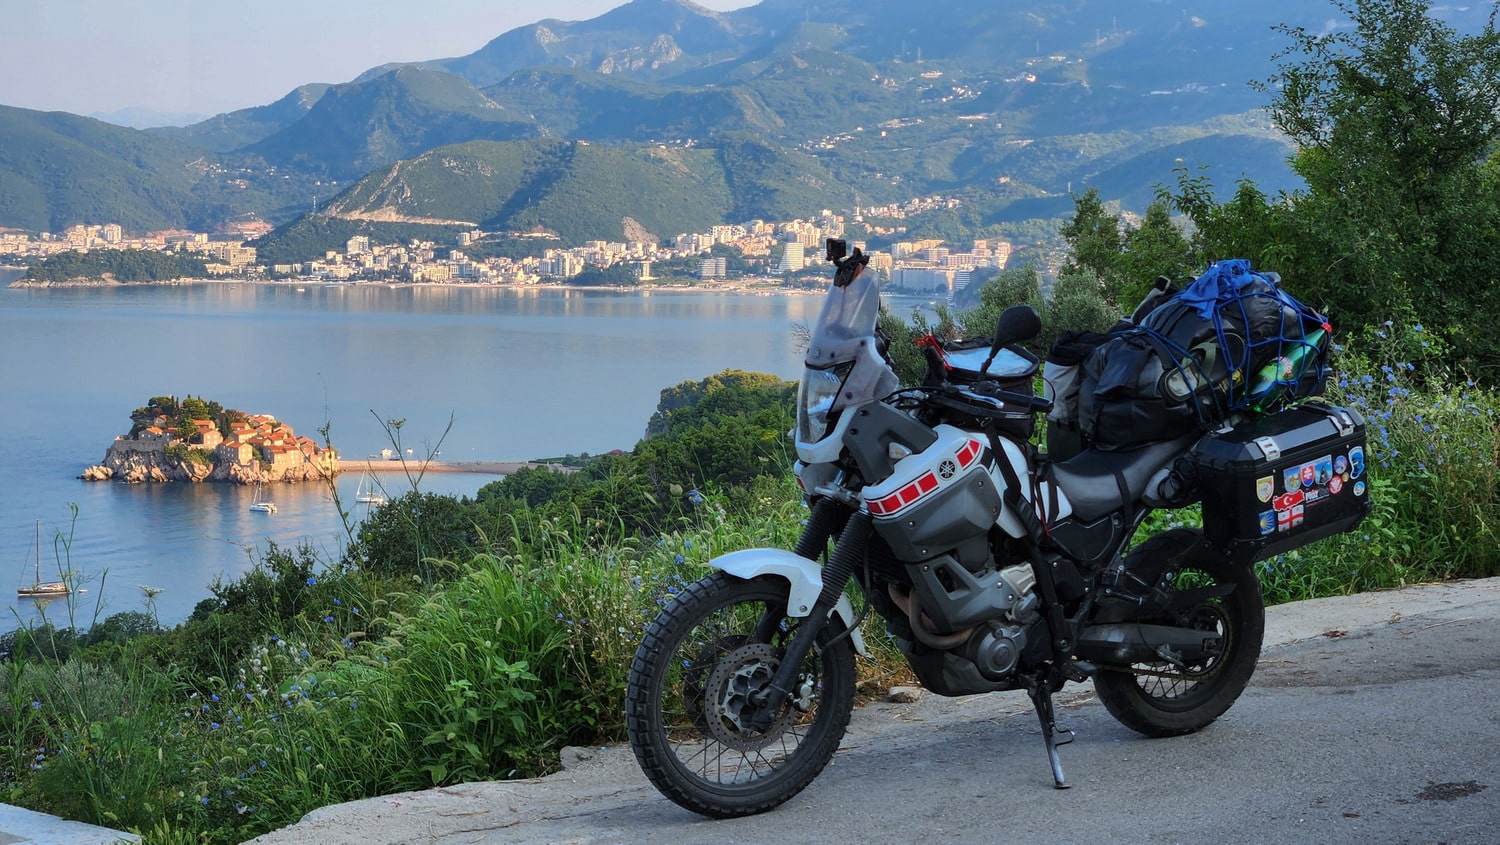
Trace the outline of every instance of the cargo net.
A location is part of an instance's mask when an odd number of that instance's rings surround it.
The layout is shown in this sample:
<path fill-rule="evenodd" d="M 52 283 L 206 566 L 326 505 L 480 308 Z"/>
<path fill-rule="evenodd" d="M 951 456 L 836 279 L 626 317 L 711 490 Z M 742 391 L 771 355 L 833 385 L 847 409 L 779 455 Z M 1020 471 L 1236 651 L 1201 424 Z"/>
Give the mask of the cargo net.
<path fill-rule="evenodd" d="M 1255 272 L 1244 258 L 1217 262 L 1189 286 L 1147 316 L 1138 328 L 1170 352 L 1176 378 L 1189 393 L 1201 396 L 1204 388 L 1212 392 L 1214 410 L 1272 412 L 1295 400 L 1323 392 L 1332 327 L 1324 317 L 1280 288 L 1278 274 Z M 1207 422 L 1202 404 L 1195 402 L 1201 422 Z"/>

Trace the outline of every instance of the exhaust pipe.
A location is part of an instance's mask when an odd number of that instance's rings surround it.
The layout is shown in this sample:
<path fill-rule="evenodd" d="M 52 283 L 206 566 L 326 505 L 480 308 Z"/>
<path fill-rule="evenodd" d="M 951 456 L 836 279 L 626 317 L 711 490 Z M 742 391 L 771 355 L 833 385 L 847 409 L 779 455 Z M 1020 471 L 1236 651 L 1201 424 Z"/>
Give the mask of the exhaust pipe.
<path fill-rule="evenodd" d="M 1125 664 L 1165 662 L 1182 665 L 1196 663 L 1224 653 L 1223 637 L 1217 632 L 1195 630 L 1171 626 L 1133 623 L 1111 623 L 1087 627 L 1081 632 L 1075 653 L 1080 660 L 1108 664 Z"/>

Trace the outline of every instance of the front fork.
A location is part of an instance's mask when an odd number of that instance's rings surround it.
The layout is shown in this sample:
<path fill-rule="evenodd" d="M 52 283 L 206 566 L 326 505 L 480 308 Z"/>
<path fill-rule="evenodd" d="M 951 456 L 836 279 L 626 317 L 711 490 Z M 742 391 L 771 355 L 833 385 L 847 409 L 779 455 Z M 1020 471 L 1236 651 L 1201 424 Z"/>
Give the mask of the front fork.
<path fill-rule="evenodd" d="M 792 694 L 803 661 L 813 647 L 858 563 L 863 560 L 873 525 L 869 513 L 860 511 L 847 518 L 828 564 L 823 569 L 823 587 L 808 617 L 800 624 L 786 648 L 776 672 L 768 685 L 750 695 L 750 702 L 758 708 L 749 726 L 756 731 L 767 731 Z M 813 559 L 825 548 L 827 541 L 847 512 L 847 507 L 829 499 L 821 499 L 796 547 L 797 555 Z"/>

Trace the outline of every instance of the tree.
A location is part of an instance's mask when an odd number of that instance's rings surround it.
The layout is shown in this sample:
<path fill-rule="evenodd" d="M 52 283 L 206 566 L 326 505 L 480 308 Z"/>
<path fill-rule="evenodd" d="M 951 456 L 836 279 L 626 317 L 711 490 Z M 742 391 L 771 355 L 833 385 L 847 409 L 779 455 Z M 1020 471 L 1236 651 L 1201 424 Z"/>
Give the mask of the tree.
<path fill-rule="evenodd" d="M 1075 216 L 1061 228 L 1060 233 L 1068 245 L 1070 253 L 1061 270 L 1062 274 L 1085 270 L 1093 272 L 1103 280 L 1117 272 L 1117 260 L 1124 246 L 1118 214 L 1108 212 L 1096 188 L 1091 188 L 1081 196 L 1074 196 Z"/>
<path fill-rule="evenodd" d="M 1164 275 L 1180 283 L 1184 278 L 1196 275 L 1201 265 L 1193 256 L 1190 244 L 1172 218 L 1167 200 L 1159 197 L 1149 204 L 1140 226 L 1127 229 L 1123 238 L 1121 251 L 1113 278 L 1105 277 L 1105 295 L 1123 310 L 1130 311 L 1145 296 L 1157 277 Z"/>
<path fill-rule="evenodd" d="M 1277 58 L 1286 59 L 1261 87 L 1272 93 L 1271 115 L 1300 147 L 1292 163 L 1309 188 L 1275 211 L 1293 218 L 1285 232 L 1301 240 L 1291 251 L 1296 273 L 1319 284 L 1326 306 L 1348 321 L 1370 325 L 1407 314 L 1443 333 L 1466 364 L 1495 372 L 1500 369 L 1500 341 L 1489 323 L 1500 308 L 1493 258 L 1500 247 L 1500 200 L 1495 169 L 1485 163 L 1500 135 L 1500 39 L 1493 16 L 1478 34 L 1461 35 L 1430 16 L 1424 0 L 1334 0 L 1334 4 L 1354 26 L 1316 35 L 1298 27 L 1280 27 L 1293 43 Z"/>

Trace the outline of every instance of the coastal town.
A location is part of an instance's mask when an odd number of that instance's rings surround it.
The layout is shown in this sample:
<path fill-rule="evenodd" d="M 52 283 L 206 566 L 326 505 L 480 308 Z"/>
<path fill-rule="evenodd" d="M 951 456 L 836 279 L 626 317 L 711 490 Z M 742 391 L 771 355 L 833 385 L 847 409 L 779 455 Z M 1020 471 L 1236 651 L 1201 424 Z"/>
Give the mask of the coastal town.
<path fill-rule="evenodd" d="M 450 244 L 418 239 L 402 243 L 377 243 L 362 234 L 347 239 L 343 251 L 329 250 L 321 258 L 292 264 L 260 264 L 253 240 L 270 232 L 270 224 L 260 221 L 237 224 L 215 234 L 174 230 L 133 236 L 116 223 L 71 226 L 60 233 L 30 233 L 0 228 L 0 259 L 26 263 L 65 253 L 101 250 L 137 250 L 194 255 L 203 259 L 211 279 L 353 283 L 367 282 L 522 286 L 569 283 L 591 270 L 627 270 L 634 284 L 650 284 L 664 279 L 663 266 L 672 266 L 671 276 L 709 284 L 751 279 L 773 285 L 787 282 L 804 270 L 818 265 L 823 239 L 844 236 L 847 222 L 859 223 L 861 230 L 887 239 L 905 234 L 904 222 L 910 215 L 958 206 L 960 199 L 932 195 L 897 204 L 856 208 L 849 217 L 825 209 L 810 218 L 779 222 L 758 221 L 721 225 L 660 240 L 611 241 L 593 240 L 570 248 L 549 232 L 487 232 L 477 229 L 459 232 Z M 891 289 L 913 293 L 947 295 L 962 289 L 986 269 L 1003 270 L 1011 254 L 1010 242 L 980 239 L 958 246 L 937 239 L 899 240 L 871 253 L 870 268 L 882 274 Z M 483 256 L 487 242 L 534 242 L 533 256 Z"/>

